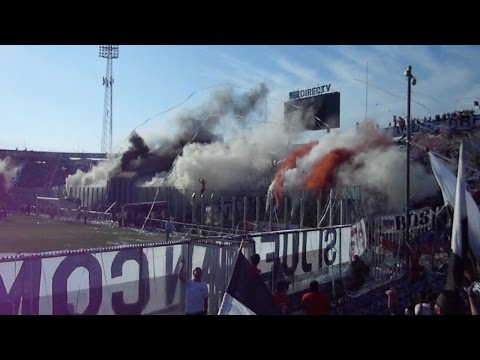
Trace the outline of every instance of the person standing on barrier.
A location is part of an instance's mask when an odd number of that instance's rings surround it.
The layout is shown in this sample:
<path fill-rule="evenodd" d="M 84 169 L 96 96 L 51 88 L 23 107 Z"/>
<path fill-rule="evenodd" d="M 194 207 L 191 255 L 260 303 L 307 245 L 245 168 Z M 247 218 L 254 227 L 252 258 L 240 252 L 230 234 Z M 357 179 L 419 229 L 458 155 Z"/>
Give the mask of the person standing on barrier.
<path fill-rule="evenodd" d="M 186 298 L 185 315 L 207 315 L 208 307 L 208 299 L 209 293 L 207 284 L 201 280 L 202 278 L 202 269 L 199 267 L 195 268 L 193 272 L 193 280 L 189 279 L 187 280 L 185 271 L 184 270 L 184 260 L 181 261 L 181 266 L 178 277 L 182 283 L 186 284 Z"/>
<path fill-rule="evenodd" d="M 206 187 L 206 181 L 203 177 L 203 179 L 199 180 L 200 185 L 201 183 L 201 197 L 203 197 Z"/>

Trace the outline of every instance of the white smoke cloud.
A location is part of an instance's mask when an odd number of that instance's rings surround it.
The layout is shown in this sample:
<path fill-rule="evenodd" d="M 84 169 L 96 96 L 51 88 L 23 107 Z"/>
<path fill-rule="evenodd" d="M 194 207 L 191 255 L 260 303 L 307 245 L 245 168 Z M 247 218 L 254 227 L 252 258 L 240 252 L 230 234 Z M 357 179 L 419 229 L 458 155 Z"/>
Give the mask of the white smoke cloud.
<path fill-rule="evenodd" d="M 78 168 L 75 174 L 69 175 L 66 179 L 66 188 L 75 187 L 91 186 L 106 187 L 108 180 L 112 175 L 120 172 L 120 156 L 115 158 L 106 160 L 101 162 L 93 166 L 88 172 L 84 172 Z"/>
<path fill-rule="evenodd" d="M 6 180 L 7 189 L 11 184 L 12 180 L 16 177 L 17 173 L 21 170 L 21 166 L 15 165 L 11 158 L 7 157 L 3 159 L 0 159 L 0 173 L 1 175 L 2 173 Z"/>
<path fill-rule="evenodd" d="M 347 186 L 352 186 L 361 185 L 363 188 L 363 198 L 366 203 L 368 210 L 398 211 L 403 209 L 405 203 L 406 159 L 406 154 L 397 147 L 392 147 L 386 150 L 374 150 L 359 154 L 354 157 L 351 162 L 341 167 L 338 174 L 338 183 Z M 439 190 L 436 180 L 432 174 L 428 173 L 422 165 L 415 163 L 411 163 L 410 172 L 410 197 L 412 204 L 435 195 Z M 378 197 L 372 196 L 375 194 L 380 194 L 379 200 L 383 203 L 378 203 Z"/>
<path fill-rule="evenodd" d="M 278 142 L 257 142 L 247 135 L 249 131 L 233 139 L 227 144 L 219 141 L 208 144 L 193 143 L 184 147 L 182 155 L 177 158 L 170 173 L 162 184 L 179 188 L 190 189 L 199 187 L 198 179 L 205 178 L 207 182 L 207 188 L 219 190 L 232 189 L 243 189 L 261 187 L 265 186 L 261 178 L 271 175 L 273 161 L 280 153 L 284 153 L 286 149 L 286 144 Z M 144 185 L 151 186 L 160 186 L 162 182 L 162 173 Z"/>

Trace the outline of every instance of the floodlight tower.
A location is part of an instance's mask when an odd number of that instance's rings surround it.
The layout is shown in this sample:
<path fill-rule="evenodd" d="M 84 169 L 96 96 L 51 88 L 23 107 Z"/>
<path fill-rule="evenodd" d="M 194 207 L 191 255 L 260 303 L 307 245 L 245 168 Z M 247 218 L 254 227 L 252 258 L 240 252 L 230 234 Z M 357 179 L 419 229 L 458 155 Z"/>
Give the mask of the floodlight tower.
<path fill-rule="evenodd" d="M 119 45 L 100 45 L 99 50 L 99 57 L 107 59 L 106 75 L 103 79 L 103 86 L 105 87 L 104 106 L 101 152 L 104 153 L 112 154 L 112 141 L 113 119 L 113 86 L 114 82 L 113 73 L 113 59 L 117 59 L 119 56 Z"/>

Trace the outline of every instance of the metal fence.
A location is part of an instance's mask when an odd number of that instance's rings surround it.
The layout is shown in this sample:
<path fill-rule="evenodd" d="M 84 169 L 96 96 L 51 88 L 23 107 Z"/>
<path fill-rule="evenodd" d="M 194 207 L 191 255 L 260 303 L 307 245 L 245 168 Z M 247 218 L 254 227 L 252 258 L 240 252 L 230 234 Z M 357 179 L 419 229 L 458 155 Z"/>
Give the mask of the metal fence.
<path fill-rule="evenodd" d="M 301 296 L 308 288 L 309 282 L 316 279 L 321 283 L 323 290 L 330 295 L 335 305 L 362 306 L 356 299 L 392 281 L 396 281 L 406 274 L 405 263 L 406 250 L 403 244 L 403 213 L 363 219 L 351 225 L 252 233 L 247 236 L 214 236 L 207 234 L 201 237 L 190 235 L 187 239 L 160 244 L 148 244 L 99 249 L 18 256 L 0 260 L 0 310 L 2 314 L 27 314 L 36 313 L 55 314 L 78 313 L 82 314 L 171 313 L 183 313 L 185 297 L 183 288 L 178 286 L 177 276 L 181 259 L 186 259 L 187 275 L 191 274 L 193 269 L 198 266 L 204 270 L 204 280 L 210 285 L 209 315 L 217 312 L 231 274 L 242 238 L 244 239 L 244 252 L 248 259 L 254 251 L 260 255 L 260 267 L 263 279 L 273 292 L 276 282 L 282 278 L 291 281 L 289 292 L 294 306 L 299 307 Z M 413 236 L 410 248 L 422 251 L 422 261 L 427 267 L 429 259 L 440 263 L 446 259 L 440 251 L 448 228 L 442 230 L 435 226 L 436 211 L 425 208 L 412 211 L 411 226 Z M 353 255 L 359 255 L 361 259 L 370 269 L 363 285 L 354 289 L 347 286 L 351 271 L 351 263 Z"/>
<path fill-rule="evenodd" d="M 81 205 L 92 211 L 105 211 L 114 203 L 116 212 L 123 205 L 127 203 L 166 201 L 167 209 L 164 214 L 154 214 L 150 216 L 154 220 L 172 218 L 178 223 L 188 224 L 205 229 L 209 228 L 216 228 L 223 232 L 236 233 L 258 231 L 268 231 L 293 228 L 308 228 L 350 224 L 363 216 L 361 204 L 361 192 L 359 187 L 348 187 L 331 189 L 319 191 L 305 191 L 294 198 L 285 196 L 280 203 L 276 204 L 269 197 L 265 189 L 245 192 L 240 191 L 207 189 L 202 196 L 197 190 L 185 189 L 178 189 L 171 187 L 145 187 L 137 186 L 128 179 L 112 179 L 106 187 L 72 187 L 67 189 L 67 196 L 71 199 L 78 199 Z"/>

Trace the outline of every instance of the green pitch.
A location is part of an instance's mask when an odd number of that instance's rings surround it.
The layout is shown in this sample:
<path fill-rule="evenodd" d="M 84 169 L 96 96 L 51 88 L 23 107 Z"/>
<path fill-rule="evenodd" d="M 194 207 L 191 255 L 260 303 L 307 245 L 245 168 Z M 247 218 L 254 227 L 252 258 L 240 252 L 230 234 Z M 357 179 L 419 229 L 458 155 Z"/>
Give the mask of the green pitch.
<path fill-rule="evenodd" d="M 143 233 L 131 229 L 114 226 L 96 224 L 73 221 L 63 221 L 37 216 L 8 215 L 6 219 L 0 219 L 0 253 L 31 253 L 60 250 L 69 250 L 108 247 L 119 245 L 161 242 L 165 240 L 165 233 Z"/>

